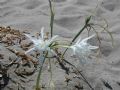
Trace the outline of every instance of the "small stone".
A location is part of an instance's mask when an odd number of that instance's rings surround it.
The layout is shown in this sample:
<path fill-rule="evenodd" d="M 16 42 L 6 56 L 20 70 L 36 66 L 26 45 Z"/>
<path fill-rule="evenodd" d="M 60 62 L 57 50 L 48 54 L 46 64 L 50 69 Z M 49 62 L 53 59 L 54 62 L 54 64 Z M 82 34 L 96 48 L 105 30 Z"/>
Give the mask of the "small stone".
<path fill-rule="evenodd" d="M 28 64 L 24 65 L 20 65 L 15 71 L 16 74 L 20 75 L 24 75 L 28 76 L 34 74 L 35 70 L 35 68 L 33 63 L 29 62 Z"/>
<path fill-rule="evenodd" d="M 0 59 L 4 59 L 4 55 L 2 54 L 0 54 Z"/>
<path fill-rule="evenodd" d="M 6 36 L 7 38 L 11 38 L 12 36 L 12 34 L 7 34 Z"/>
<path fill-rule="evenodd" d="M 2 78 L 2 74 L 0 74 L 0 78 Z"/>
<path fill-rule="evenodd" d="M 20 47 L 24 50 L 28 50 L 29 48 L 30 45 L 31 47 L 32 42 L 27 40 L 22 40 L 20 45 L 22 46 Z"/>
<path fill-rule="evenodd" d="M 17 56 L 13 54 L 14 55 L 10 55 L 9 58 L 10 61 L 14 61 L 17 60 Z"/>
<path fill-rule="evenodd" d="M 8 26 L 5 28 L 9 31 L 12 29 L 10 28 L 12 27 Z"/>
<path fill-rule="evenodd" d="M 66 74 L 64 82 L 68 83 L 67 84 L 71 81 L 73 80 L 67 75 Z"/>
<path fill-rule="evenodd" d="M 3 38 L 5 35 L 6 34 L 0 33 L 0 38 Z"/>
<path fill-rule="evenodd" d="M 27 40 L 22 40 L 21 42 L 21 46 L 25 47 L 29 47 L 30 46 L 32 42 Z"/>
<path fill-rule="evenodd" d="M 8 41 L 7 37 L 3 37 L 2 40 L 2 41 L 6 43 L 7 41 L 8 43 Z"/>
<path fill-rule="evenodd" d="M 83 89 L 83 87 L 80 82 L 77 81 L 75 87 L 75 88 L 79 90 L 79 89 Z"/>

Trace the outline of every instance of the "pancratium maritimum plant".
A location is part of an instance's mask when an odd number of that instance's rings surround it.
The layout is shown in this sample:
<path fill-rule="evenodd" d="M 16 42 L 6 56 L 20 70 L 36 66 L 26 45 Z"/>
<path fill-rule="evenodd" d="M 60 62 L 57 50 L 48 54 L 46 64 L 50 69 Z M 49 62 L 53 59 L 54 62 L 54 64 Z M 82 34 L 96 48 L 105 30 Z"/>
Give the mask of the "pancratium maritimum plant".
<path fill-rule="evenodd" d="M 68 69 L 64 66 L 63 62 L 70 65 L 75 68 L 82 77 L 83 79 L 91 89 L 91 90 L 95 90 L 94 89 L 90 84 L 82 73 L 82 71 L 81 73 L 77 67 L 76 69 L 76 66 L 69 62 L 70 61 L 65 60 L 64 54 L 65 55 L 68 49 L 72 49 L 73 53 L 74 54 L 79 56 L 82 60 L 86 60 L 91 54 L 93 49 L 94 50 L 100 48 L 97 46 L 93 46 L 88 43 L 88 40 L 94 37 L 96 35 L 93 35 L 82 40 L 81 39 L 77 39 L 79 40 L 75 43 L 74 43 L 75 41 L 81 34 L 84 30 L 88 30 L 89 33 L 92 29 L 95 32 L 98 38 L 99 43 L 100 42 L 99 35 L 97 31 L 95 30 L 94 26 L 95 26 L 97 25 L 90 22 L 90 21 L 92 17 L 93 16 L 89 16 L 85 21 L 85 23 L 82 29 L 79 30 L 79 31 L 68 45 L 63 45 L 58 42 L 60 41 L 55 39 L 59 39 L 58 35 L 53 36 L 53 31 L 54 17 L 55 15 L 54 10 L 52 5 L 53 1 L 52 3 L 53 0 L 48 0 L 49 2 L 51 16 L 50 25 L 50 31 L 51 37 L 49 38 L 50 37 L 45 38 L 44 29 L 43 27 L 41 30 L 41 32 L 39 37 L 38 38 L 34 38 L 27 34 L 24 34 L 34 43 L 33 48 L 29 49 L 26 53 L 27 54 L 32 51 L 37 50 L 41 52 L 39 53 L 44 52 L 42 56 L 43 56 L 42 61 L 42 65 L 41 63 L 37 79 L 36 84 L 35 90 L 41 90 L 41 84 L 40 86 L 41 82 L 40 84 L 42 70 L 44 62 L 45 62 L 46 58 L 48 58 L 50 66 L 50 68 L 51 69 L 51 66 L 50 62 L 52 58 L 50 58 L 54 56 L 59 63 L 59 65 L 60 65 L 62 69 L 66 70 Z M 52 87 L 54 86 L 54 82 L 52 80 L 52 70 L 51 70 L 50 71 L 51 78 L 50 80 L 50 84 L 48 84 Z M 65 51 L 63 53 L 59 52 L 59 50 L 58 49 L 62 47 L 66 47 Z M 113 39 L 110 32 L 104 28 L 106 28 L 107 27 L 103 27 L 99 26 L 104 29 L 102 30 L 105 31 L 111 36 L 112 40 L 113 40 Z M 52 56 L 47 56 L 49 55 L 54 55 Z M 48 54 L 51 53 L 53 54 Z"/>
<path fill-rule="evenodd" d="M 40 36 L 36 38 L 34 37 L 29 36 L 31 35 L 25 34 L 31 41 L 32 41 L 34 45 L 32 46 L 34 47 L 25 52 L 27 54 L 32 51 L 37 50 L 39 50 L 40 53 L 45 52 L 46 52 L 46 54 L 43 59 L 42 61 L 43 61 L 41 66 L 37 81 L 36 90 L 39 90 L 40 89 L 39 85 L 39 81 L 41 74 L 42 69 L 46 56 L 47 58 L 48 53 L 52 53 L 55 57 L 56 55 L 57 60 L 58 58 L 60 63 L 60 58 L 62 61 L 62 59 L 58 54 L 58 52 L 56 52 L 56 49 L 63 47 L 63 48 L 67 47 L 65 48 L 72 49 L 73 51 L 73 55 L 77 55 L 83 59 L 87 59 L 87 57 L 91 54 L 92 50 L 97 49 L 99 48 L 97 46 L 93 46 L 88 43 L 88 40 L 94 37 L 96 35 L 93 35 L 82 40 L 80 39 L 82 38 L 78 39 L 78 40 L 75 44 L 69 45 L 63 45 L 59 44 L 59 41 L 61 41 L 56 39 L 59 38 L 58 35 L 56 35 L 52 37 L 49 39 L 49 37 L 45 38 L 44 32 L 44 28 L 42 28 L 41 31 Z M 66 62 L 73 66 L 74 65 L 70 64 L 68 61 Z M 50 82 L 52 82 L 52 85 L 53 83 L 52 79 Z M 86 82 L 90 85 L 87 81 Z M 85 77 L 84 79 L 86 80 Z M 91 85 L 90 87 L 92 88 Z M 50 61 L 50 58 L 49 59 Z M 52 74 L 52 71 L 51 72 Z M 51 86 L 51 83 L 50 84 Z"/>

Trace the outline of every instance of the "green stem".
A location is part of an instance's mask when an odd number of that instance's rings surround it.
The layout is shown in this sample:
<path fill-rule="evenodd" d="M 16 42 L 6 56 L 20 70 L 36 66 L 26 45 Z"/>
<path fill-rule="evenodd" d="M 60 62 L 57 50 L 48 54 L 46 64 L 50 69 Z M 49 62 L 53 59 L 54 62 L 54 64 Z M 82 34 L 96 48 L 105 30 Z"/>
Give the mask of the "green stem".
<path fill-rule="evenodd" d="M 40 80 L 41 80 L 42 69 L 46 58 L 48 54 L 48 52 L 47 52 L 44 58 L 41 66 L 40 67 L 37 79 L 36 84 L 36 90 L 41 90 Z"/>
<path fill-rule="evenodd" d="M 51 78 L 50 82 L 52 79 L 52 68 L 50 59 L 49 57 L 49 61 L 50 69 L 50 80 Z"/>
<path fill-rule="evenodd" d="M 51 34 L 51 38 L 53 35 L 53 27 L 54 23 L 53 25 L 54 21 L 54 17 L 55 15 L 53 11 L 53 8 L 51 0 L 47 0 L 49 1 L 50 12 L 51 16 L 50 22 Z"/>

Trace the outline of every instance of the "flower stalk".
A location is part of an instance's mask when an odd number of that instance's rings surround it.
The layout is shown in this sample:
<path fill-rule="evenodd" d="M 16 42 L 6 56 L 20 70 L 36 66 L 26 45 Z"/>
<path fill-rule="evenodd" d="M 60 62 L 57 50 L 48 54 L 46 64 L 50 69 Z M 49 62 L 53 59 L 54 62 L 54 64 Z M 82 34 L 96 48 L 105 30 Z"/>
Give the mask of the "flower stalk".
<path fill-rule="evenodd" d="M 45 55 L 42 63 L 39 70 L 37 79 L 36 84 L 36 88 L 35 86 L 36 89 L 34 90 L 41 90 L 41 83 L 40 83 L 42 71 L 43 66 L 46 58 L 48 54 L 48 51 Z"/>
<path fill-rule="evenodd" d="M 55 12 L 54 14 L 54 9 L 52 8 L 54 8 L 52 4 L 52 1 L 51 0 L 47 0 L 49 1 L 50 12 L 51 16 L 50 14 L 51 17 L 50 21 L 50 25 L 51 37 L 53 36 L 53 30 L 54 20 Z"/>

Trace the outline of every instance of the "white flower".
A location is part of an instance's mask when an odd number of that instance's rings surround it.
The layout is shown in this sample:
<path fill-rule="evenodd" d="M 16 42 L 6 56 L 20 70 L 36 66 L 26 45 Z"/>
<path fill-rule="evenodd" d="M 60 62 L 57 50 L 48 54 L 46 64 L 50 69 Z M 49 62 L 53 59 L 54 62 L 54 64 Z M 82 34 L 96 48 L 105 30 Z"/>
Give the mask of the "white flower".
<path fill-rule="evenodd" d="M 26 54 L 34 50 L 45 51 L 51 51 L 53 53 L 55 52 L 50 48 L 50 44 L 52 44 L 58 36 L 58 35 L 53 36 L 51 39 L 46 39 L 45 41 L 44 34 L 44 27 L 41 28 L 40 37 L 38 38 L 34 38 L 27 34 L 25 34 L 33 43 L 34 44 L 33 48 L 32 48 L 25 52 Z"/>
<path fill-rule="evenodd" d="M 92 35 L 92 36 L 86 38 L 82 40 L 81 39 L 81 38 L 73 45 L 69 47 L 73 50 L 74 55 L 78 55 L 82 60 L 87 60 L 87 59 L 91 53 L 92 50 L 97 49 L 99 48 L 97 46 L 93 46 L 88 43 L 87 42 L 87 41 L 95 36 L 96 35 Z"/>

